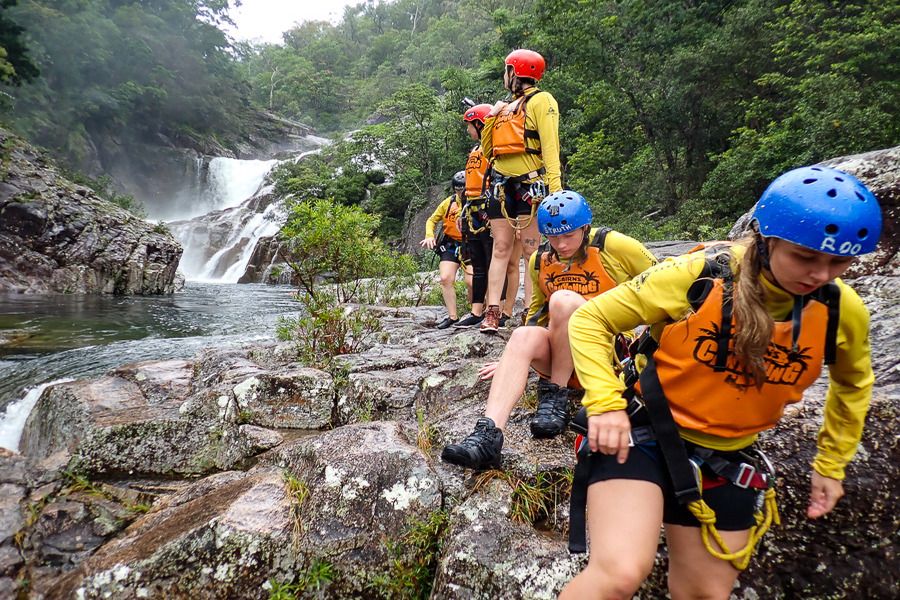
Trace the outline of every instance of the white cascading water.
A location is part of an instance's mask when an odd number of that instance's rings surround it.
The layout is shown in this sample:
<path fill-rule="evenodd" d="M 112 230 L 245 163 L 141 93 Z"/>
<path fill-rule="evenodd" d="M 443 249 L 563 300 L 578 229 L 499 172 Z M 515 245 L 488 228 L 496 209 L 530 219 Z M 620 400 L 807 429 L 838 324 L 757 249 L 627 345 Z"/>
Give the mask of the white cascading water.
<path fill-rule="evenodd" d="M 17 453 L 25 423 L 31 411 L 46 388 L 57 384 L 70 382 L 75 380 L 70 378 L 66 378 L 41 384 L 28 390 L 22 399 L 12 402 L 7 406 L 5 412 L 0 415 L 0 448 L 5 448 Z"/>
<path fill-rule="evenodd" d="M 206 186 L 189 220 L 171 222 L 169 228 L 185 249 L 179 267 L 188 280 L 208 282 L 235 283 L 242 277 L 260 239 L 277 234 L 283 221 L 280 202 L 272 202 L 266 197 L 273 191 L 270 185 L 264 186 L 267 175 L 279 161 L 240 160 L 218 157 L 210 160 Z M 330 141 L 316 136 L 308 135 L 304 137 L 307 148 L 315 148 L 297 154 L 290 160 L 297 161 L 316 152 Z"/>

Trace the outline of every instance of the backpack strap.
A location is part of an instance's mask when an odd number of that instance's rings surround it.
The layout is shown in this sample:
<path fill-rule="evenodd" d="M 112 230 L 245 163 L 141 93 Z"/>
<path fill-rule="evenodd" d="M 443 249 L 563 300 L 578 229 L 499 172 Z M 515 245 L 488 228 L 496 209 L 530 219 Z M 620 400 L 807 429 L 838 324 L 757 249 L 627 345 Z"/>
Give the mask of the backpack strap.
<path fill-rule="evenodd" d="M 825 365 L 830 365 L 834 364 L 836 360 L 837 332 L 839 324 L 840 308 L 840 288 L 836 283 L 832 281 L 818 289 L 812 296 L 816 300 L 826 305 L 827 309 L 827 321 L 825 338 L 824 361 Z"/>
<path fill-rule="evenodd" d="M 714 368 L 715 372 L 722 372 L 726 370 L 729 346 L 732 335 L 734 275 L 731 266 L 732 254 L 728 248 L 715 247 L 707 251 L 705 263 L 700 275 L 690 287 L 687 294 L 687 298 L 692 308 L 696 311 L 702 305 L 714 285 L 714 281 L 718 279 L 722 281 L 723 290 L 722 313 L 720 327 L 717 337 L 717 350 Z"/>
<path fill-rule="evenodd" d="M 604 250 L 605 242 L 607 236 L 612 230 L 612 228 L 606 227 L 599 227 L 590 244 L 590 245 L 595 247 L 602 252 Z"/>

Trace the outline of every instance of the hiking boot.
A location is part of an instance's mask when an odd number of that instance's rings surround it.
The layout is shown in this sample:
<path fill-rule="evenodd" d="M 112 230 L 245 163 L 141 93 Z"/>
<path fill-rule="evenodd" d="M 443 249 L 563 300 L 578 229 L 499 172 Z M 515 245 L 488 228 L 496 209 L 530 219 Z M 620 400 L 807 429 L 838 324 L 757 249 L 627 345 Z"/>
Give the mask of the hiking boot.
<path fill-rule="evenodd" d="M 453 319 L 448 316 L 435 327 L 438 329 L 446 329 L 450 327 L 459 321 L 459 319 Z"/>
<path fill-rule="evenodd" d="M 496 333 L 499 327 L 499 322 L 501 314 L 500 307 L 497 305 L 492 305 L 487 307 L 484 313 L 484 318 L 481 324 L 480 331 L 483 333 L 490 333 L 488 334 Z"/>
<path fill-rule="evenodd" d="M 498 324 L 499 327 L 505 327 L 511 316 L 504 313 L 503 313 L 500 318 Z"/>
<path fill-rule="evenodd" d="M 479 324 L 483 321 L 484 317 L 483 315 L 477 316 L 471 313 L 466 316 L 453 325 L 454 328 L 469 328 Z"/>
<path fill-rule="evenodd" d="M 557 436 L 565 430 L 569 420 L 569 398 L 570 392 L 569 388 L 559 386 L 546 380 L 540 379 L 537 386 L 538 404 L 536 412 L 530 423 L 530 429 L 534 438 L 551 438 Z"/>
<path fill-rule="evenodd" d="M 466 468 L 480 470 L 499 467 L 501 462 L 501 451 L 503 444 L 503 431 L 496 427 L 492 419 L 483 416 L 477 421 L 473 432 L 460 443 L 446 446 L 441 454 L 441 460 Z"/>

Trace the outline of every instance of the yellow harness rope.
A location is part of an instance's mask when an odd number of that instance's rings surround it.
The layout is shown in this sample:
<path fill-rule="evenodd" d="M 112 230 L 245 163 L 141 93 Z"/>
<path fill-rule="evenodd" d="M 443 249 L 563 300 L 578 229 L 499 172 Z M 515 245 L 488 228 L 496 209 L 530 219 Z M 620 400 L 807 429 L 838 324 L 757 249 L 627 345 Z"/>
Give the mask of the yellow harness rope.
<path fill-rule="evenodd" d="M 739 571 L 745 570 L 759 541 L 768 530 L 772 523 L 780 525 L 780 516 L 777 509 L 775 489 L 771 487 L 765 491 L 763 509 L 755 513 L 756 526 L 750 528 L 748 541 L 744 548 L 732 553 L 715 527 L 716 517 L 715 512 L 701 499 L 688 504 L 688 508 L 701 524 L 701 536 L 705 547 L 710 554 L 716 558 L 728 561 Z M 718 547 L 721 551 L 713 547 L 710 536 Z"/>

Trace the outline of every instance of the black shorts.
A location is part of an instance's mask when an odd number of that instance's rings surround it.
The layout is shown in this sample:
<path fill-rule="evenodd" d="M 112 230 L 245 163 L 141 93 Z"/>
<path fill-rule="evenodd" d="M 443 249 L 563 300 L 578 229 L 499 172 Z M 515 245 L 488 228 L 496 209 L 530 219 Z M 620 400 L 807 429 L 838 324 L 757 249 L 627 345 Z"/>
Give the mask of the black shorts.
<path fill-rule="evenodd" d="M 492 187 L 495 191 L 491 194 L 491 198 L 488 202 L 486 211 L 488 219 L 499 219 L 504 217 L 501 207 L 501 203 L 505 201 L 506 207 L 506 215 L 510 218 L 514 218 L 518 216 L 531 215 L 533 210 L 532 204 L 527 200 L 523 198 L 524 194 L 529 190 L 530 183 L 517 182 L 507 180 L 504 184 Z"/>
<path fill-rule="evenodd" d="M 663 523 L 700 528 L 700 524 L 687 507 L 676 500 L 673 485 L 665 466 L 664 459 L 655 441 L 631 447 L 625 464 L 617 464 L 616 456 L 597 453 L 591 454 L 589 458 L 592 462 L 589 484 L 614 479 L 625 479 L 647 481 L 654 483 L 662 489 L 664 501 Z M 716 528 L 723 531 L 739 531 L 748 529 L 756 524 L 754 515 L 761 492 L 753 488 L 744 489 L 729 482 L 703 491 L 703 500 L 716 514 Z M 703 467 L 704 476 L 714 476 Z M 723 457 L 730 458 L 730 453 L 720 453 Z M 741 461 L 735 455 L 734 460 Z"/>
<path fill-rule="evenodd" d="M 436 246 L 434 250 L 439 257 L 441 262 L 447 261 L 459 264 L 461 263 L 461 242 L 447 238 L 445 238 L 440 245 Z"/>

